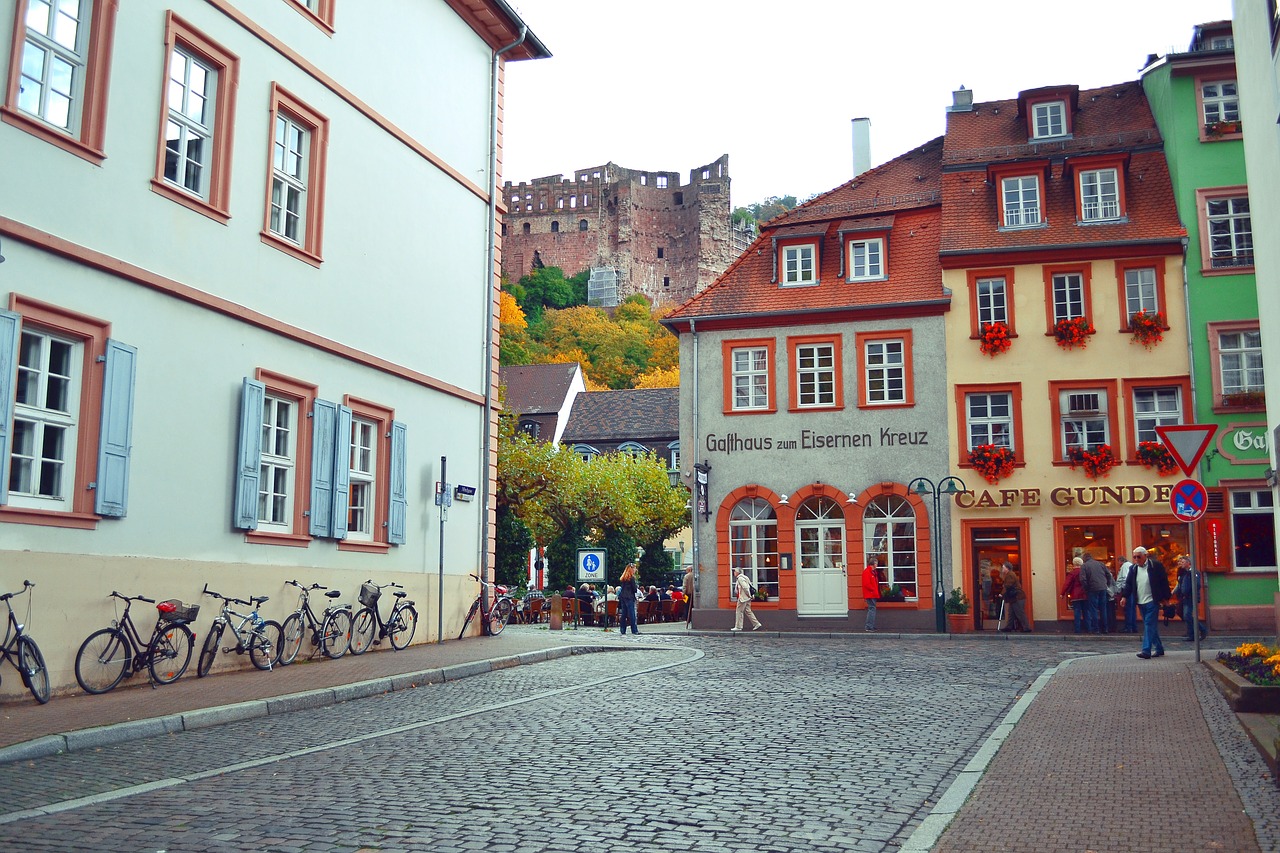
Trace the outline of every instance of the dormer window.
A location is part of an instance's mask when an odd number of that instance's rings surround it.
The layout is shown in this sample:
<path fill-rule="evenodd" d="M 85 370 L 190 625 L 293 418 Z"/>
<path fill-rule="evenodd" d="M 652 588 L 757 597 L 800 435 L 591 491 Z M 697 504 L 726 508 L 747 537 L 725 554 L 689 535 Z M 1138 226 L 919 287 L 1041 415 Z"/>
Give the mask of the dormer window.
<path fill-rule="evenodd" d="M 798 286 L 815 284 L 817 280 L 815 265 L 816 245 L 812 244 L 782 246 L 782 259 L 783 269 L 782 286 Z"/>
<path fill-rule="evenodd" d="M 1121 215 L 1118 181 L 1118 171 L 1114 168 L 1081 171 L 1080 178 L 1081 221 L 1088 222 L 1118 219 Z"/>
<path fill-rule="evenodd" d="M 880 238 L 849 241 L 849 281 L 885 279 L 884 239 Z"/>
<path fill-rule="evenodd" d="M 1032 139 L 1038 139 L 1062 136 L 1066 134 L 1065 101 L 1050 101 L 1036 104 L 1032 107 Z"/>
<path fill-rule="evenodd" d="M 1042 221 L 1038 178 L 1035 174 L 1003 178 L 1001 182 L 1002 194 L 1003 226 L 1009 228 L 1025 227 L 1039 225 Z"/>

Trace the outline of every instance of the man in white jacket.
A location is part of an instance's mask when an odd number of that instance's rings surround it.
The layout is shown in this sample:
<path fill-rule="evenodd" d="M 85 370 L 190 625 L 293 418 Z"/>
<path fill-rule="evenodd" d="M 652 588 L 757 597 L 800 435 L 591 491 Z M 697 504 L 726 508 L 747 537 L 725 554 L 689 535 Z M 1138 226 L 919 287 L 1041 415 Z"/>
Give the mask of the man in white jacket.
<path fill-rule="evenodd" d="M 732 571 L 733 587 L 737 604 L 735 626 L 729 630 L 740 633 L 743 629 L 744 615 L 752 624 L 752 630 L 758 630 L 762 625 L 754 614 L 751 608 L 752 594 L 750 581 L 739 568 L 734 567 Z"/>

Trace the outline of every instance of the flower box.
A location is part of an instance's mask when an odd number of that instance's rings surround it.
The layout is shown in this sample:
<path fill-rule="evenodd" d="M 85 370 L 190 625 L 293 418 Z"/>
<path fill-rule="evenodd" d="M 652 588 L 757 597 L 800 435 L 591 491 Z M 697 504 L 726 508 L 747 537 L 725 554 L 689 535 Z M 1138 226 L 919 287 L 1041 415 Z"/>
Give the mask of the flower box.
<path fill-rule="evenodd" d="M 1242 122 L 1238 120 L 1232 121 L 1219 121 L 1207 123 L 1205 126 L 1206 135 L 1210 137 L 1219 137 L 1224 135 L 1240 133 L 1242 130 Z"/>
<path fill-rule="evenodd" d="M 1092 324 L 1084 317 L 1079 317 L 1058 321 L 1053 328 L 1053 335 L 1058 345 L 1064 349 L 1071 349 L 1076 347 L 1083 348 L 1087 345 L 1088 337 L 1096 332 Z"/>
<path fill-rule="evenodd" d="M 1009 448 L 999 445 L 985 444 L 974 447 L 969 453 L 968 461 L 989 483 L 994 484 L 1013 473 L 1016 460 L 1015 454 Z"/>
<path fill-rule="evenodd" d="M 1105 444 L 1093 449 L 1075 448 L 1069 449 L 1067 456 L 1071 468 L 1083 467 L 1085 475 L 1094 479 L 1108 476 L 1110 470 L 1120 464 L 1120 460 L 1110 446 Z"/>
<path fill-rule="evenodd" d="M 1161 476 L 1171 475 L 1179 470 L 1177 462 L 1161 442 L 1151 441 L 1141 441 L 1137 450 L 1137 459 L 1145 468 L 1156 468 Z"/>
<path fill-rule="evenodd" d="M 993 357 L 1007 351 L 1011 345 L 1010 333 L 1008 325 L 1002 321 L 988 324 L 983 324 L 979 333 L 980 351 L 985 354 Z"/>
<path fill-rule="evenodd" d="M 1132 341 L 1140 343 L 1148 350 L 1152 348 L 1162 340 L 1166 324 L 1164 315 L 1159 312 L 1149 313 L 1144 310 L 1136 313 L 1130 318 L 1129 327 L 1134 336 Z"/>
<path fill-rule="evenodd" d="M 1264 409 L 1266 404 L 1266 397 L 1264 391 L 1253 390 L 1223 394 L 1221 403 L 1221 407 L 1226 407 L 1246 409 Z"/>
<path fill-rule="evenodd" d="M 1263 686 L 1252 683 L 1217 660 L 1206 660 L 1202 662 L 1208 668 L 1219 690 L 1233 710 L 1238 713 L 1251 713 L 1280 714 L 1280 686 Z"/>

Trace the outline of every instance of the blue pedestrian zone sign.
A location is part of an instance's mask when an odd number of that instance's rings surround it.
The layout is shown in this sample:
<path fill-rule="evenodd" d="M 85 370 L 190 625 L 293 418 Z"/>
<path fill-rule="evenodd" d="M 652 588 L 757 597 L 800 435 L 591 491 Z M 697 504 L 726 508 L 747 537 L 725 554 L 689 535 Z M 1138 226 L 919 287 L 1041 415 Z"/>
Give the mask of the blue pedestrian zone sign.
<path fill-rule="evenodd" d="M 578 549 L 577 554 L 577 568 L 576 579 L 581 582 L 604 583 L 606 575 L 607 553 L 604 549 Z"/>
<path fill-rule="evenodd" d="M 1170 505 L 1172 513 L 1182 522 L 1195 522 L 1203 516 L 1207 508 L 1208 499 L 1206 489 L 1200 482 L 1190 479 L 1183 479 L 1173 487 L 1170 497 Z"/>

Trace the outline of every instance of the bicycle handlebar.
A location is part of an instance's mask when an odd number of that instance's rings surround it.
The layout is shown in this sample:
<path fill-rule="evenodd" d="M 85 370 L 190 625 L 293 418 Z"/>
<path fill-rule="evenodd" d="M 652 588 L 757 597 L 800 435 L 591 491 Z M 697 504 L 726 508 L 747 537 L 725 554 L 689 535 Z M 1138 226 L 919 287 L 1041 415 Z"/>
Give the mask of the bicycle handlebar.
<path fill-rule="evenodd" d="M 34 588 L 35 584 L 28 580 L 24 579 L 24 585 L 22 590 L 0 595 L 0 601 L 7 601 L 15 595 L 23 594 L 30 588 Z"/>
<path fill-rule="evenodd" d="M 286 585 L 293 585 L 299 588 L 299 589 L 308 591 L 317 589 L 324 590 L 328 589 L 328 588 L 317 583 L 314 583 L 308 587 L 301 584 L 295 580 L 286 581 Z"/>
<path fill-rule="evenodd" d="M 380 589 L 390 587 L 398 588 L 403 589 L 404 587 L 400 584 L 393 582 L 385 584 L 376 584 L 371 579 L 365 582 Z"/>
<path fill-rule="evenodd" d="M 260 604 L 269 600 L 268 596 L 251 597 L 250 600 L 246 600 L 227 596 L 209 589 L 206 582 L 201 594 L 205 594 L 222 599 L 225 603 L 234 603 L 246 606 L 250 606 Z"/>
<path fill-rule="evenodd" d="M 137 600 L 143 601 L 149 603 L 156 603 L 155 599 L 139 595 L 135 596 L 129 596 L 123 595 L 113 590 L 109 597 L 116 597 L 126 601 Z"/>

